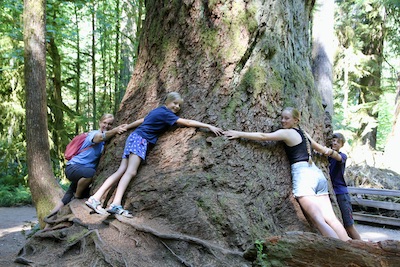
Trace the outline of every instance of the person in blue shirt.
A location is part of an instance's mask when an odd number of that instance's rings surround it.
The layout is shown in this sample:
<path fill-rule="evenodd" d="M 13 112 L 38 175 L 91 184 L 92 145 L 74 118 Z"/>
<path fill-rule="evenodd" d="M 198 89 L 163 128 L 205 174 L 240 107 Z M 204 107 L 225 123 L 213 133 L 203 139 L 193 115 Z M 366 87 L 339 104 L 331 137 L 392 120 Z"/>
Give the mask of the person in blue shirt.
<path fill-rule="evenodd" d="M 333 135 L 331 147 L 332 151 L 329 155 L 328 159 L 329 161 L 329 165 L 330 175 L 333 187 L 342 216 L 344 226 L 349 236 L 353 239 L 361 239 L 360 235 L 354 225 L 353 213 L 352 209 L 351 200 L 348 192 L 347 185 L 344 178 L 344 174 L 346 165 L 347 155 L 339 151 L 343 146 L 345 142 L 345 137 L 340 133 L 334 133 Z"/>
<path fill-rule="evenodd" d="M 183 100 L 178 92 L 171 92 L 166 95 L 165 104 L 152 110 L 144 119 L 140 119 L 128 125 L 127 129 L 138 127 L 129 136 L 126 141 L 121 163 L 117 171 L 107 178 L 95 194 L 84 203 L 96 212 L 100 214 L 105 214 L 109 213 L 122 215 L 128 217 L 132 216 L 129 212 L 122 207 L 121 202 L 126 189 L 132 178 L 136 176 L 138 168 L 146 156 L 147 150 L 149 144 L 156 144 L 158 137 L 175 124 L 188 127 L 198 127 L 207 128 L 219 137 L 222 133 L 222 129 L 216 127 L 208 124 L 193 120 L 180 118 L 175 114 L 180 111 Z M 103 195 L 116 183 L 118 183 L 115 195 L 112 203 L 107 210 L 102 209 L 100 201 Z"/>
<path fill-rule="evenodd" d="M 99 125 L 100 129 L 89 132 L 81 147 L 81 152 L 73 157 L 67 162 L 65 170 L 66 177 L 71 183 L 63 198 L 59 201 L 47 217 L 51 216 L 58 212 L 62 207 L 66 205 L 74 198 L 82 198 L 89 195 L 88 189 L 91 183 L 101 156 L 104 146 L 106 140 L 118 134 L 121 134 L 127 130 L 127 124 L 120 125 L 112 129 L 112 125 L 114 121 L 114 116 L 111 114 L 104 114 L 99 121 Z"/>

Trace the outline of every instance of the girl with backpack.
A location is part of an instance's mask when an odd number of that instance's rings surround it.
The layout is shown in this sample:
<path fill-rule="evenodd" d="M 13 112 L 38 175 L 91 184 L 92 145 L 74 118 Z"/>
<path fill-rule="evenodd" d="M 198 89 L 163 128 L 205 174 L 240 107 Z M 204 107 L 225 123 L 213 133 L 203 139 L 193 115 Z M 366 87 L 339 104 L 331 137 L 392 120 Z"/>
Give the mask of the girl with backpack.
<path fill-rule="evenodd" d="M 117 134 L 121 134 L 126 131 L 126 124 L 120 125 L 112 129 L 112 125 L 114 121 L 114 116 L 111 114 L 105 114 L 100 118 L 99 123 L 100 129 L 92 131 L 86 134 L 86 136 L 77 152 L 73 152 L 66 165 L 65 172 L 67 178 L 71 183 L 63 198 L 59 201 L 47 217 L 54 215 L 60 209 L 71 201 L 73 197 L 80 198 L 87 197 L 89 194 L 88 190 L 95 172 L 104 147 L 105 141 Z"/>
<path fill-rule="evenodd" d="M 175 114 L 180 111 L 183 100 L 178 92 L 172 92 L 167 94 L 165 104 L 152 110 L 145 118 L 128 125 L 127 129 L 133 128 L 137 126 L 137 122 L 142 122 L 138 128 L 130 134 L 126 141 L 121 163 L 117 171 L 110 176 L 105 181 L 95 194 L 84 203 L 96 212 L 100 214 L 105 214 L 109 213 L 122 215 L 127 217 L 131 217 L 129 211 L 124 209 L 121 204 L 122 198 L 129 183 L 136 174 L 142 160 L 145 160 L 148 144 L 155 145 L 159 136 L 175 124 L 188 127 L 198 127 L 207 128 L 219 137 L 222 133 L 222 129 L 198 121 L 181 118 Z M 107 211 L 102 208 L 100 200 L 105 193 L 116 183 L 118 184 L 114 198 L 112 203 Z"/>

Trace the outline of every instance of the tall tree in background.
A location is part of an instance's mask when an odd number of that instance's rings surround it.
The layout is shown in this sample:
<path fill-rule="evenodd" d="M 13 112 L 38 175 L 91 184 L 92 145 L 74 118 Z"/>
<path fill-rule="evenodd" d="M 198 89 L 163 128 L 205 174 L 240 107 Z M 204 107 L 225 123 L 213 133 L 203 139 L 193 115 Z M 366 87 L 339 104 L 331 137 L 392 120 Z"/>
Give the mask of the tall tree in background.
<path fill-rule="evenodd" d="M 387 143 L 385 149 L 385 161 L 388 167 L 393 170 L 400 174 L 400 165 L 398 159 L 400 148 L 400 141 L 399 143 L 400 137 L 400 73 L 398 73 L 397 90 L 395 101 L 395 106 L 394 119 L 391 133 L 389 134 Z"/>
<path fill-rule="evenodd" d="M 96 87 L 97 83 L 96 74 L 97 67 L 96 66 L 96 10 L 97 5 L 95 0 L 91 0 L 91 26 L 92 30 L 91 35 L 92 42 L 91 45 L 91 61 L 92 81 L 92 85 L 91 83 L 92 91 L 91 101 L 92 107 L 92 121 L 93 125 L 96 125 L 97 121 L 96 116 L 97 118 L 97 114 Z"/>
<path fill-rule="evenodd" d="M 365 65 L 365 74 L 359 79 L 359 104 L 363 106 L 362 108 L 367 116 L 368 119 L 362 123 L 357 135 L 361 140 L 363 145 L 367 144 L 376 150 L 377 132 L 377 121 L 379 115 L 376 108 L 374 108 L 382 95 L 381 80 L 382 73 L 383 51 L 385 34 L 384 30 L 385 14 L 384 8 L 381 4 L 372 2 L 367 9 L 360 21 L 362 21 L 365 26 L 369 27 L 369 31 L 360 32 L 360 37 L 363 44 L 362 53 L 367 57 L 367 61 Z"/>
<path fill-rule="evenodd" d="M 398 1 L 386 0 L 355 0 L 351 1 L 336 1 L 335 25 L 336 35 L 338 39 L 338 52 L 335 58 L 335 105 L 337 112 L 334 120 L 335 128 L 345 132 L 349 141 L 353 164 L 369 165 L 381 168 L 388 166 L 388 161 L 383 163 L 375 158 L 375 150 L 382 150 L 388 147 L 386 143 L 393 124 L 393 109 L 396 86 L 397 74 L 399 66 L 399 44 L 398 31 L 400 23 L 399 17 L 399 6 Z"/>
<path fill-rule="evenodd" d="M 315 10 L 313 14 L 313 24 L 312 32 L 313 44 L 312 48 L 313 54 L 313 74 L 316 88 L 321 94 L 322 100 L 326 110 L 329 114 L 330 120 L 332 117 L 334 112 L 333 107 L 333 67 L 334 45 L 334 0 L 317 0 Z"/>
<path fill-rule="evenodd" d="M 25 44 L 24 57 L 25 61 L 24 74 L 26 98 L 26 127 L 27 157 L 29 181 L 29 185 L 32 193 L 32 198 L 36 208 L 39 219 L 42 219 L 59 199 L 61 193 L 54 177 L 51 166 L 49 150 L 47 119 L 46 75 L 46 55 L 45 22 L 45 0 L 24 0 L 24 46 Z"/>

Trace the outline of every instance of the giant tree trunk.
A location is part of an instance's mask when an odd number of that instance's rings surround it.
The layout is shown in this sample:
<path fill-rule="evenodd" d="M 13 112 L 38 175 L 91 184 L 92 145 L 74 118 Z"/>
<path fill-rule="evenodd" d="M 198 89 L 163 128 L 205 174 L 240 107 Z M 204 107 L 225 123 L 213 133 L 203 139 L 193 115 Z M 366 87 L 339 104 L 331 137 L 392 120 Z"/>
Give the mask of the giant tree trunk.
<path fill-rule="evenodd" d="M 175 128 L 162 136 L 127 189 L 124 206 L 134 213 L 133 220 L 118 216 L 114 219 L 106 220 L 100 215 L 89 215 L 89 209 L 76 199 L 63 210 L 67 215 L 59 214 L 49 222 L 55 227 L 51 233 L 41 232 L 21 252 L 19 260 L 41 262 L 37 255 L 46 255 L 46 261 L 56 265 L 95 266 L 251 266 L 241 255 L 254 241 L 291 231 L 312 231 L 291 192 L 290 167 L 281 144 L 273 142 L 264 143 L 241 140 L 230 141 L 222 137 L 215 137 L 208 131 L 191 128 Z M 178 91 L 183 95 L 185 102 L 180 116 L 217 125 L 223 128 L 250 131 L 272 131 L 280 128 L 280 113 L 285 106 L 295 106 L 302 111 L 302 126 L 320 142 L 323 135 L 324 112 L 319 95 L 314 87 L 310 63 L 310 38 L 309 20 L 314 1 L 226 1 L 222 3 L 214 1 L 153 1 L 146 1 L 147 16 L 143 26 L 138 61 L 115 123 L 130 122 L 145 115 L 159 105 L 167 92 Z M 101 161 L 94 187 L 98 188 L 107 176 L 117 170 L 127 133 L 113 139 Z M 58 253 L 49 253 L 45 242 L 57 242 Z M 54 229 L 69 226 L 65 231 Z"/>
<path fill-rule="evenodd" d="M 32 194 L 32 199 L 35 205 L 39 219 L 41 223 L 43 218 L 53 207 L 61 196 L 62 192 L 56 181 L 52 172 L 49 149 L 47 118 L 46 77 L 46 60 L 45 37 L 45 0 L 25 0 L 24 5 L 24 59 L 25 61 L 24 72 L 26 99 L 26 124 L 27 158 L 29 180 L 29 184 Z"/>

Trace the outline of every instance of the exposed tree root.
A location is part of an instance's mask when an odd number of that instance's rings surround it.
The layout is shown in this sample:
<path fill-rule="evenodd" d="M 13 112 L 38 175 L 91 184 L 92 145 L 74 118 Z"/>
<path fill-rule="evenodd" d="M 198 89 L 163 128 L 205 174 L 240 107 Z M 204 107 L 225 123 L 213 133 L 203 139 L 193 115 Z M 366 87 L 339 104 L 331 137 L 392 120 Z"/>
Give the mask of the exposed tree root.
<path fill-rule="evenodd" d="M 178 255 L 164 242 L 161 239 L 161 242 L 171 253 L 173 255 L 179 260 L 179 262 L 188 267 L 193 267 L 193 265 L 192 265 Z"/>
<path fill-rule="evenodd" d="M 121 222 L 127 224 L 131 226 L 138 231 L 148 233 L 161 239 L 170 240 L 174 240 L 183 241 L 196 244 L 201 246 L 205 248 L 212 254 L 216 256 L 212 250 L 219 250 L 223 255 L 229 255 L 227 254 L 243 257 L 243 252 L 229 250 L 201 239 L 195 237 L 179 234 L 168 234 L 159 232 L 151 227 L 145 226 L 141 224 L 135 223 L 133 219 L 130 219 L 123 216 L 117 215 L 116 218 Z"/>

